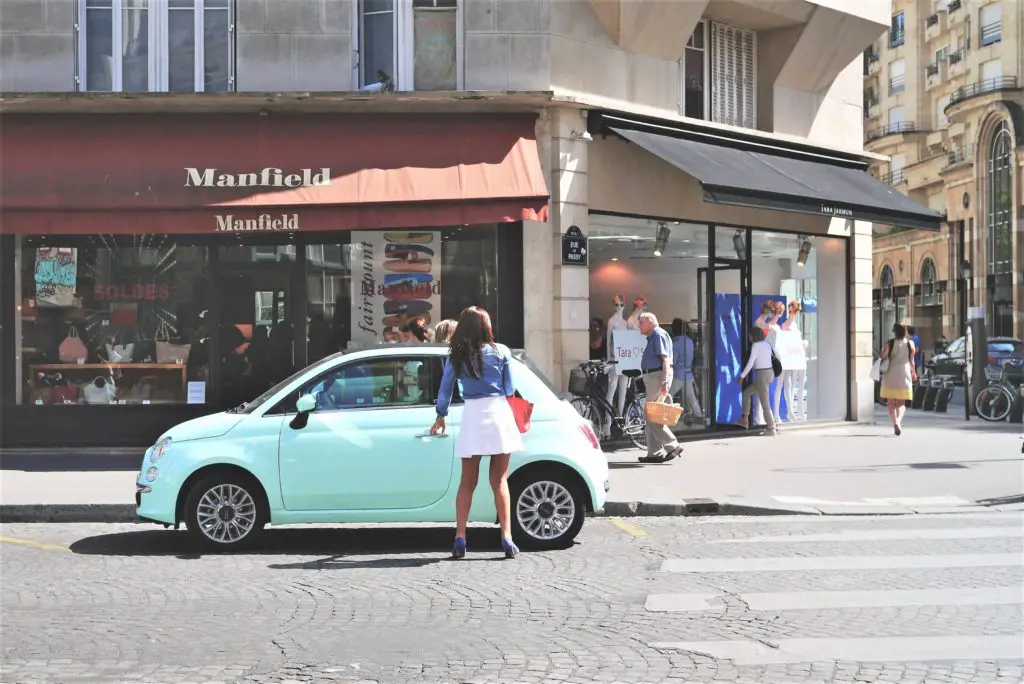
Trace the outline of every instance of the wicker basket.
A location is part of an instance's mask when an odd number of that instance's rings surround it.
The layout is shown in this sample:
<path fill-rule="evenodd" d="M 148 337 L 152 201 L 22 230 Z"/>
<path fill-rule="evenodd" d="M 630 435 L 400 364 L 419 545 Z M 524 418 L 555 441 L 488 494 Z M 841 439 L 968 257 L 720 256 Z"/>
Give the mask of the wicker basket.
<path fill-rule="evenodd" d="M 588 386 L 588 380 L 585 372 L 580 369 L 574 369 L 570 371 L 568 389 L 571 394 L 578 395 L 583 395 L 587 394 Z"/>
<path fill-rule="evenodd" d="M 645 407 L 647 418 L 650 422 L 670 427 L 674 427 L 679 422 L 683 409 L 681 405 L 661 402 L 647 402 Z"/>

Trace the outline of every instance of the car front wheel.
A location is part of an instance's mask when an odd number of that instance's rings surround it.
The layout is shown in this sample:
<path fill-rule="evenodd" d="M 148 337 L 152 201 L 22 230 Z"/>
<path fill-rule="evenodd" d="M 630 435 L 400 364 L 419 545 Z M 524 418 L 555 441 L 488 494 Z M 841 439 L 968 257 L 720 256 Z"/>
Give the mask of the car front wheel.
<path fill-rule="evenodd" d="M 557 469 L 546 469 L 529 472 L 513 479 L 510 485 L 513 538 L 520 547 L 536 550 L 548 550 L 570 546 L 582 528 L 586 514 L 585 500 L 578 482 L 568 474 Z"/>
<path fill-rule="evenodd" d="M 193 486 L 186 499 L 185 510 L 187 529 L 206 548 L 217 551 L 227 551 L 245 547 L 252 543 L 262 531 L 267 515 L 258 485 L 252 480 L 233 473 L 221 473 L 205 477 Z"/>

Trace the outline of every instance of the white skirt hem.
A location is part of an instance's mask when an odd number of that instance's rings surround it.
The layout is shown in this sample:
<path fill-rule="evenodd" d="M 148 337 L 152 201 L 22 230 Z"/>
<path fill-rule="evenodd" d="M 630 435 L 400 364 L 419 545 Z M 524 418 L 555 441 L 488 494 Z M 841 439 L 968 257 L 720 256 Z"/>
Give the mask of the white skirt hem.
<path fill-rule="evenodd" d="M 523 450 L 523 440 L 507 398 L 502 396 L 467 399 L 465 403 L 456 444 L 456 456 L 460 458 L 514 453 Z"/>

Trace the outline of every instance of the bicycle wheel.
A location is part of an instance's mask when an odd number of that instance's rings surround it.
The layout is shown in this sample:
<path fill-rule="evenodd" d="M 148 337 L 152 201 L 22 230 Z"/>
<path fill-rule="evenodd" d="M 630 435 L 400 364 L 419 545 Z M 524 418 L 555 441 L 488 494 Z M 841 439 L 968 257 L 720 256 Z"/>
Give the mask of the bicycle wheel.
<path fill-rule="evenodd" d="M 574 396 L 569 402 L 580 415 L 591 423 L 598 435 L 600 435 L 601 431 L 600 413 L 596 404 L 592 399 L 582 396 Z"/>
<path fill-rule="evenodd" d="M 1013 405 L 1014 397 L 1005 387 L 998 385 L 990 385 L 979 392 L 976 398 L 975 405 L 977 413 L 982 419 L 992 422 L 1000 422 L 1006 419 Z"/>
<path fill-rule="evenodd" d="M 636 448 L 646 450 L 647 446 L 646 437 L 646 423 L 645 400 L 643 396 L 638 396 L 626 407 L 622 421 L 623 434 L 633 443 Z"/>

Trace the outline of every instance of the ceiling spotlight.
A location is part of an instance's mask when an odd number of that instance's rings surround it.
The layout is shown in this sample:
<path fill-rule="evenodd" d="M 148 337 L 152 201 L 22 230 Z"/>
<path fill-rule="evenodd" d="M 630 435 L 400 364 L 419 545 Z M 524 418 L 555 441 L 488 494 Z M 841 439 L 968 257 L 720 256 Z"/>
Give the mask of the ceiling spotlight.
<path fill-rule="evenodd" d="M 619 260 L 619 258 L 617 257 L 612 257 L 610 260 L 613 262 L 618 262 Z"/>
<path fill-rule="evenodd" d="M 670 236 L 670 230 L 664 222 L 658 224 L 658 228 L 653 253 L 655 257 L 661 257 L 667 245 L 668 240 Z"/>
<path fill-rule="evenodd" d="M 745 260 L 746 256 L 746 246 L 744 232 L 743 230 L 737 230 L 733 237 L 733 244 L 738 260 Z"/>
<path fill-rule="evenodd" d="M 797 260 L 797 265 L 800 267 L 804 267 L 810 254 L 812 246 L 810 240 L 805 238 L 800 245 Z"/>

